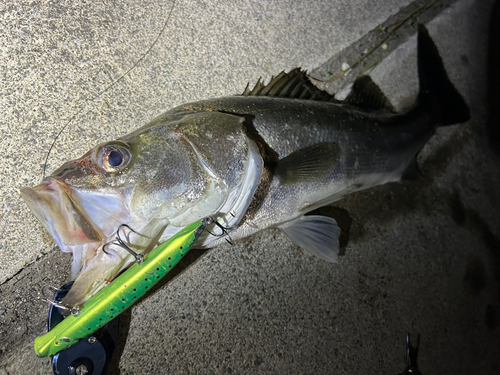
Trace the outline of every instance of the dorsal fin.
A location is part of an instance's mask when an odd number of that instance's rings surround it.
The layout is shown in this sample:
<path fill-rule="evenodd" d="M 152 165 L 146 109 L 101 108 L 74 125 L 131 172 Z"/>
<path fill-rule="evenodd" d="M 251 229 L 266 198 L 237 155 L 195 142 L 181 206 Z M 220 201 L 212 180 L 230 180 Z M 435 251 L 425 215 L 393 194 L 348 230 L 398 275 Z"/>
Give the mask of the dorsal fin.
<path fill-rule="evenodd" d="M 242 95 L 245 96 L 264 96 L 294 99 L 312 100 L 319 101 L 334 102 L 339 103 L 333 96 L 326 92 L 321 90 L 312 84 L 308 78 L 305 71 L 303 71 L 299 68 L 296 68 L 288 73 L 282 72 L 277 77 L 272 77 L 270 82 L 266 85 L 263 84 L 260 79 L 251 91 L 248 84 Z"/>
<path fill-rule="evenodd" d="M 351 92 L 345 99 L 343 103 L 358 107 L 367 110 L 388 110 L 395 113 L 393 106 L 380 89 L 373 81 L 369 75 L 363 75 L 365 76 L 358 77 L 353 84 Z"/>

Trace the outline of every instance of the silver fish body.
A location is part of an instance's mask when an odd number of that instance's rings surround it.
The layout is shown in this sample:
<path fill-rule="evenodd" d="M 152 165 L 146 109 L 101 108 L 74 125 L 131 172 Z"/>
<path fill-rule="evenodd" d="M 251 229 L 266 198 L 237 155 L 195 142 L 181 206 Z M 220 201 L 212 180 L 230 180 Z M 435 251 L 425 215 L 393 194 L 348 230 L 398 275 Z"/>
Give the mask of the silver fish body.
<path fill-rule="evenodd" d="M 208 248 L 217 245 L 229 235 L 234 241 L 270 227 L 278 227 L 301 247 L 329 261 L 337 260 L 339 228 L 332 218 L 305 214 L 355 191 L 398 180 L 413 162 L 416 154 L 432 135 L 436 127 L 466 121 L 469 117 L 467 105 L 448 80 L 435 46 L 424 28 L 420 26 L 418 48 L 421 91 L 413 108 L 405 114 L 394 114 L 378 88 L 365 76 L 355 82 L 353 93 L 342 104 L 314 87 L 299 70 L 281 74 L 267 86 L 259 85 L 240 96 L 207 100 L 183 105 L 166 112 L 147 125 L 117 140 L 100 144 L 79 159 L 67 162 L 39 185 L 21 190 L 23 197 L 63 251 L 73 252 L 75 283 L 63 302 L 69 306 L 82 303 L 133 262 L 133 258 L 119 246 L 108 246 L 109 253 L 103 252 L 103 245 L 112 241 L 119 224 L 127 224 L 140 233 L 127 235 L 127 242 L 138 252 L 147 252 L 159 241 L 165 240 L 188 224 L 210 215 L 218 224 L 200 238 L 196 246 Z"/>
<path fill-rule="evenodd" d="M 265 190 L 265 194 L 256 197 L 255 205 L 247 211 L 245 217 L 231 232 L 232 239 L 245 237 L 262 229 L 283 225 L 317 208 L 335 201 L 349 193 L 385 183 L 399 180 L 418 151 L 432 135 L 436 126 L 436 120 L 430 111 L 417 104 L 409 113 L 398 115 L 382 111 L 367 113 L 349 105 L 303 100 L 268 97 L 230 97 L 203 101 L 182 106 L 172 111 L 182 111 L 188 108 L 195 111 L 221 112 L 241 117 L 247 137 L 259 145 L 261 155 L 267 160 L 258 192 Z"/>

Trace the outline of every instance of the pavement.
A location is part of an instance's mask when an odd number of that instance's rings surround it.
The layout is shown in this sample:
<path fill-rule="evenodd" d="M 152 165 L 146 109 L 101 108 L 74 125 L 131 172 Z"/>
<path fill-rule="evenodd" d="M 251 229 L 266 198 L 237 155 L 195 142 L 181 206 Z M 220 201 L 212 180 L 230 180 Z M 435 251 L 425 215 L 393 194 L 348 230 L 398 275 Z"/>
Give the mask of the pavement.
<path fill-rule="evenodd" d="M 302 251 L 277 230 L 267 230 L 245 240 L 206 251 L 195 251 L 151 294 L 123 316 L 125 329 L 110 374 L 256 374 L 352 374 L 367 373 L 396 374 L 404 370 L 406 332 L 421 335 L 419 364 L 422 374 L 496 374 L 499 367 L 500 273 L 499 160 L 487 126 L 487 44 L 493 0 L 439 1 L 409 20 L 348 75 L 335 83 L 319 82 L 326 89 L 339 91 L 366 68 L 398 109 L 406 109 L 418 90 L 415 59 L 415 17 L 426 24 L 438 47 L 451 79 L 470 105 L 471 121 L 438 130 L 418 156 L 422 180 L 387 185 L 356 193 L 323 210 L 337 218 L 344 234 L 339 264 L 326 263 Z M 305 2 L 285 1 L 176 1 L 78 2 L 43 2 L 13 1 L 0 5 L 1 22 L 0 153 L 0 374 L 51 374 L 50 361 L 33 354 L 33 339 L 44 332 L 47 308 L 41 299 L 40 288 L 47 284 L 59 286 L 67 280 L 70 264 L 21 200 L 17 189 L 38 184 L 46 166 L 48 173 L 66 160 L 78 157 L 96 144 L 127 133 L 174 106 L 189 101 L 241 93 L 246 84 L 301 65 L 323 82 L 340 70 L 342 61 L 352 65 L 371 48 L 391 24 L 427 2 L 346 0 Z"/>

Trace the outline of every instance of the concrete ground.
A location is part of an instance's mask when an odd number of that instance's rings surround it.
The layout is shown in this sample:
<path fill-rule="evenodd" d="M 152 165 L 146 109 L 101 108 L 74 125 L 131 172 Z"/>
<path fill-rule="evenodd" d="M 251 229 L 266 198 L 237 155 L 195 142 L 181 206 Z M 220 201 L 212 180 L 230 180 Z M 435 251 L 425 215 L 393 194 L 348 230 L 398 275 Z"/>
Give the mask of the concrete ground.
<path fill-rule="evenodd" d="M 421 334 L 419 363 L 422 374 L 496 374 L 500 365 L 500 283 L 499 156 L 487 135 L 487 38 L 493 0 L 437 1 L 418 16 L 437 43 L 450 77 L 471 107 L 471 120 L 465 124 L 439 129 L 417 158 L 424 179 L 387 185 L 354 194 L 321 211 L 337 218 L 344 233 L 342 253 L 338 264 L 326 263 L 302 251 L 277 230 L 269 230 L 235 244 L 191 253 L 158 289 L 122 317 L 126 328 L 119 349 L 120 357 L 109 372 L 125 374 L 218 373 L 355 374 L 366 373 L 397 374 L 404 369 L 405 333 Z M 246 84 L 301 65 L 322 81 L 340 71 L 342 61 L 351 65 L 390 29 L 384 29 L 427 2 L 348 0 L 305 2 L 285 1 L 157 1 L 37 3 L 14 1 L 0 5 L 1 70 L 0 103 L 0 191 L 0 374 L 51 374 L 49 360 L 35 357 L 32 347 L 34 338 L 45 331 L 47 307 L 41 300 L 40 287 L 65 283 L 71 259 L 61 253 L 19 197 L 18 188 L 39 183 L 45 163 L 49 172 L 66 160 L 80 156 L 98 142 L 126 134 L 167 109 L 184 102 L 242 92 Z M 372 64 L 371 75 L 398 108 L 405 108 L 417 92 L 413 17 L 366 60 L 341 81 L 319 84 L 336 92 Z M 45 156 L 61 130 L 47 161 Z"/>

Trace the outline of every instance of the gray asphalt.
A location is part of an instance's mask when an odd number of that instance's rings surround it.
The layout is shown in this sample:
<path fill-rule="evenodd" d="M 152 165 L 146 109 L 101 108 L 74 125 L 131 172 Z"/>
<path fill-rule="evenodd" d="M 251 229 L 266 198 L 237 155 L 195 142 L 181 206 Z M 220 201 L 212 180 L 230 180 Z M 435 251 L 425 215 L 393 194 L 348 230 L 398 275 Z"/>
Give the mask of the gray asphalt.
<path fill-rule="evenodd" d="M 211 373 L 355 374 L 366 373 L 395 374 L 403 370 L 406 332 L 421 335 L 419 365 L 423 374 L 496 374 L 499 367 L 500 272 L 499 161 L 486 136 L 486 69 L 488 26 L 493 0 L 463 0 L 434 3 L 429 20 L 420 15 L 438 46 L 451 79 L 470 105 L 472 119 L 467 123 L 439 129 L 417 158 L 424 179 L 393 184 L 354 194 L 323 211 L 336 217 L 347 235 L 338 265 L 327 263 L 306 254 L 277 230 L 268 230 L 248 239 L 203 252 L 195 251 L 171 277 L 122 318 L 129 335 L 121 341 L 120 358 L 110 373 L 132 374 Z M 42 303 L 38 288 L 46 284 L 60 285 L 66 280 L 71 259 L 62 255 L 19 197 L 18 188 L 39 183 L 48 150 L 61 129 L 47 162 L 49 172 L 66 160 L 80 156 L 96 143 L 127 133 L 171 107 L 184 102 L 242 92 L 246 84 L 301 65 L 321 78 L 340 70 L 340 61 L 351 64 L 370 48 L 359 40 L 377 41 L 376 31 L 411 1 L 318 1 L 314 2 L 274 1 L 203 2 L 191 1 L 92 3 L 35 3 L 14 1 L 0 6 L 2 85 L 0 89 L 1 167 L 0 276 L 0 374 L 51 374 L 49 360 L 35 357 L 32 347 L 34 337 L 44 332 L 47 306 Z M 417 93 L 415 38 L 408 35 L 416 28 L 409 22 L 386 42 L 388 48 L 375 51 L 370 58 L 378 62 L 371 74 L 398 109 L 406 108 Z M 370 64 L 367 60 L 341 82 L 345 86 Z"/>

